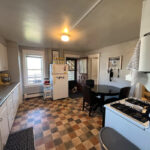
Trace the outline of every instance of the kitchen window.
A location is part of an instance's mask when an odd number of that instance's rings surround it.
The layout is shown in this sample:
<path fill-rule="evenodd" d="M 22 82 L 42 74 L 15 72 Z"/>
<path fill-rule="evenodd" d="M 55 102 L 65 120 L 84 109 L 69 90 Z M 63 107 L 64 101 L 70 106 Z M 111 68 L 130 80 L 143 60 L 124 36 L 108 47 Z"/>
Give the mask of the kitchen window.
<path fill-rule="evenodd" d="M 41 85 L 43 83 L 44 77 L 44 52 L 32 51 L 28 51 L 30 50 L 26 51 L 25 50 L 23 57 L 24 55 L 24 85 L 27 86 Z"/>

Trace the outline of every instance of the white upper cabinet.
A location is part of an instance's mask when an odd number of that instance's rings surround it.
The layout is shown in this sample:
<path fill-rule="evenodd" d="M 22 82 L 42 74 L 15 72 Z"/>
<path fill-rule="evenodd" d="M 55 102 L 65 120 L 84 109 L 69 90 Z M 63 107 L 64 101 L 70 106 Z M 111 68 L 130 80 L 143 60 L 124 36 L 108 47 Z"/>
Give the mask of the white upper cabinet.
<path fill-rule="evenodd" d="M 147 33 L 150 32 L 150 0 L 144 0 L 143 3 L 142 14 L 141 21 L 141 25 L 140 36 L 142 36 Z"/>
<path fill-rule="evenodd" d="M 4 71 L 8 70 L 8 64 L 7 51 L 7 47 L 0 43 L 0 71 Z"/>

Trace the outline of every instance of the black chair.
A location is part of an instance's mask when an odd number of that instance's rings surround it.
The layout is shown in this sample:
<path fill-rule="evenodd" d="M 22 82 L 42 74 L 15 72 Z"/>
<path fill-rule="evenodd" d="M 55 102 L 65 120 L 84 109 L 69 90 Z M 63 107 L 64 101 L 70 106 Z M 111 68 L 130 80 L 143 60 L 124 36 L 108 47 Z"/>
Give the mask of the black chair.
<path fill-rule="evenodd" d="M 94 80 L 90 79 L 88 80 L 86 80 L 86 85 L 90 87 L 94 87 Z"/>
<path fill-rule="evenodd" d="M 130 92 L 131 87 L 125 87 L 120 90 L 119 99 L 123 99 L 128 97 Z"/>
<path fill-rule="evenodd" d="M 100 99 L 97 99 L 95 95 L 94 96 L 94 92 L 93 94 L 89 86 L 84 86 L 82 90 L 83 94 L 83 109 L 82 109 L 84 112 L 84 108 L 88 109 L 89 111 L 89 116 L 91 116 L 92 111 L 95 111 L 96 109 L 101 103 Z"/>
<path fill-rule="evenodd" d="M 121 88 L 120 93 L 118 98 L 114 98 L 106 99 L 104 103 L 105 104 L 111 103 L 116 101 L 119 100 L 123 99 L 128 97 L 130 92 L 131 87 L 123 87 L 125 88 Z"/>

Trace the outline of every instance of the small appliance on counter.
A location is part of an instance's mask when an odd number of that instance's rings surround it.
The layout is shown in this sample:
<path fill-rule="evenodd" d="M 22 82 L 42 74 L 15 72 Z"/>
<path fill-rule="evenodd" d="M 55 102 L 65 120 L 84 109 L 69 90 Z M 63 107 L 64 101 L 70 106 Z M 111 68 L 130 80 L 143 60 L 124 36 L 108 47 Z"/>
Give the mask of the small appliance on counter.
<path fill-rule="evenodd" d="M 10 83 L 11 77 L 10 79 L 10 74 L 6 72 L 2 72 L 1 74 L 0 72 L 0 85 L 9 85 Z"/>

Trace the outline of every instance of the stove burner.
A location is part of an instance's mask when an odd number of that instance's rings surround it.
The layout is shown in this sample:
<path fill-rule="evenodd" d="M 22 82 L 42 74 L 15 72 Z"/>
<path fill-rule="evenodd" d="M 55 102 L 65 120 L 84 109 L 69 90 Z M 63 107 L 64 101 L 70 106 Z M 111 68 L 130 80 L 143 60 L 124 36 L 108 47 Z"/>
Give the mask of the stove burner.
<path fill-rule="evenodd" d="M 134 109 L 133 109 L 130 107 L 120 103 L 114 103 L 116 104 L 112 104 L 111 106 L 120 111 L 128 115 L 141 122 L 144 123 L 148 121 L 148 118 L 146 117 L 140 112 Z"/>
<path fill-rule="evenodd" d="M 150 104 L 134 99 L 130 98 L 126 100 L 128 102 L 132 104 L 137 105 L 142 107 L 146 106 L 150 107 Z"/>

